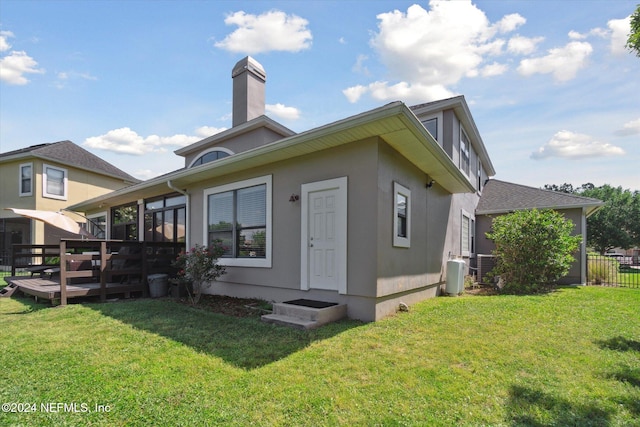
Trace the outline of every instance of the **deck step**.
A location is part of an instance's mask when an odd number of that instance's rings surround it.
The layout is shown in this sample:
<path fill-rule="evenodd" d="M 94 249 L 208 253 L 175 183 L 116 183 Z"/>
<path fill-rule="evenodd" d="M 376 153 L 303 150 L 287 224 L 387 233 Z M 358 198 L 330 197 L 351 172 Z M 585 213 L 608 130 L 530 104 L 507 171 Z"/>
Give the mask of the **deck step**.
<path fill-rule="evenodd" d="M 270 323 L 302 329 L 312 329 L 341 319 L 347 316 L 347 304 L 327 303 L 318 301 L 304 300 L 297 300 L 286 302 L 273 304 L 273 313 L 261 316 L 262 321 Z"/>
<path fill-rule="evenodd" d="M 0 297 L 10 297 L 18 288 L 18 286 L 12 283 L 10 283 L 2 289 L 0 291 Z"/>

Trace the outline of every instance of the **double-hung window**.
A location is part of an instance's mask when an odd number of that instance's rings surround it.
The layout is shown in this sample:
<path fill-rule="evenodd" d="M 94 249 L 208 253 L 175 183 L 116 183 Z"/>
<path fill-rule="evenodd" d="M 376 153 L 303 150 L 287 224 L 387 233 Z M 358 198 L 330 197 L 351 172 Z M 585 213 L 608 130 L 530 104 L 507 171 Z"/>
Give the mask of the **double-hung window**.
<path fill-rule="evenodd" d="M 261 267 L 271 267 L 271 197 L 272 177 L 269 175 L 212 188 L 205 190 L 204 216 L 206 220 L 206 230 L 204 238 L 208 245 L 217 240 L 221 241 L 225 251 L 220 260 L 222 264 L 232 266 Z"/>
<path fill-rule="evenodd" d="M 43 197 L 65 200 L 67 199 L 67 170 L 45 164 L 43 166 L 44 171 L 43 176 Z"/>
<path fill-rule="evenodd" d="M 19 196 L 29 196 L 33 195 L 33 163 L 26 163 L 19 166 L 20 173 L 19 190 Z"/>

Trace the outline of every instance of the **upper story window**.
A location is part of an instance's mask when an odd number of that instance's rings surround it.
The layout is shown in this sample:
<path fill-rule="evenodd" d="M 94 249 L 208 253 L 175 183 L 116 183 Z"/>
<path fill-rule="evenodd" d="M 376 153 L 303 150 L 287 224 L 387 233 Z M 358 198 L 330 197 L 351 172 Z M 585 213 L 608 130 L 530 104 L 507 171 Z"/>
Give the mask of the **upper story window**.
<path fill-rule="evenodd" d="M 67 200 L 67 170 L 45 164 L 43 166 L 43 197 L 53 198 L 63 200 Z"/>
<path fill-rule="evenodd" d="M 438 119 L 436 116 L 435 118 L 431 118 L 423 121 L 422 122 L 425 127 L 437 142 L 438 138 Z"/>
<path fill-rule="evenodd" d="M 460 169 L 469 175 L 470 151 L 470 141 L 465 131 L 461 127 L 460 132 Z"/>
<path fill-rule="evenodd" d="M 189 167 L 193 167 L 207 163 L 227 157 L 234 154 L 232 151 L 222 147 L 218 147 L 207 151 L 202 154 L 195 160 L 191 163 Z"/>
<path fill-rule="evenodd" d="M 19 182 L 19 196 L 31 196 L 33 193 L 33 163 L 26 163 L 19 166 L 20 173 Z"/>

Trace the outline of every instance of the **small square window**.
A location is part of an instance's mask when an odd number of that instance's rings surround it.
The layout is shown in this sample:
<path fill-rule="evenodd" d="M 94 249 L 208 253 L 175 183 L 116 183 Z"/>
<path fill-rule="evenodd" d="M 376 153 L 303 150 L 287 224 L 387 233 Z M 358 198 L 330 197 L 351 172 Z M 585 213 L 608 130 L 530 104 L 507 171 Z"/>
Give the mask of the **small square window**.
<path fill-rule="evenodd" d="M 393 199 L 394 203 L 393 236 L 393 246 L 406 248 L 410 247 L 411 217 L 411 193 L 409 189 L 395 182 L 394 183 L 394 195 Z"/>

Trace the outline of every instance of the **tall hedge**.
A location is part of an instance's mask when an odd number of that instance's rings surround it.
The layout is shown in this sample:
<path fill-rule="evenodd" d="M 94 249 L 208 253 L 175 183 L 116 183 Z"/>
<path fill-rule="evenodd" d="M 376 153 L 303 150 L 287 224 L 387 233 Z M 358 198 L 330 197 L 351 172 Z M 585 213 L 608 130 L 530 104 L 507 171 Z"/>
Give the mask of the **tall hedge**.
<path fill-rule="evenodd" d="M 494 241 L 496 248 L 493 253 L 497 258 L 497 264 L 492 273 L 499 275 L 505 284 L 505 288 L 517 293 L 535 292 L 545 289 L 554 284 L 562 277 L 566 275 L 575 259 L 573 255 L 577 250 L 581 242 L 581 236 L 572 236 L 574 225 L 572 221 L 553 210 L 538 210 L 534 209 L 515 212 L 494 218 L 491 232 L 487 233 L 487 237 Z"/>

